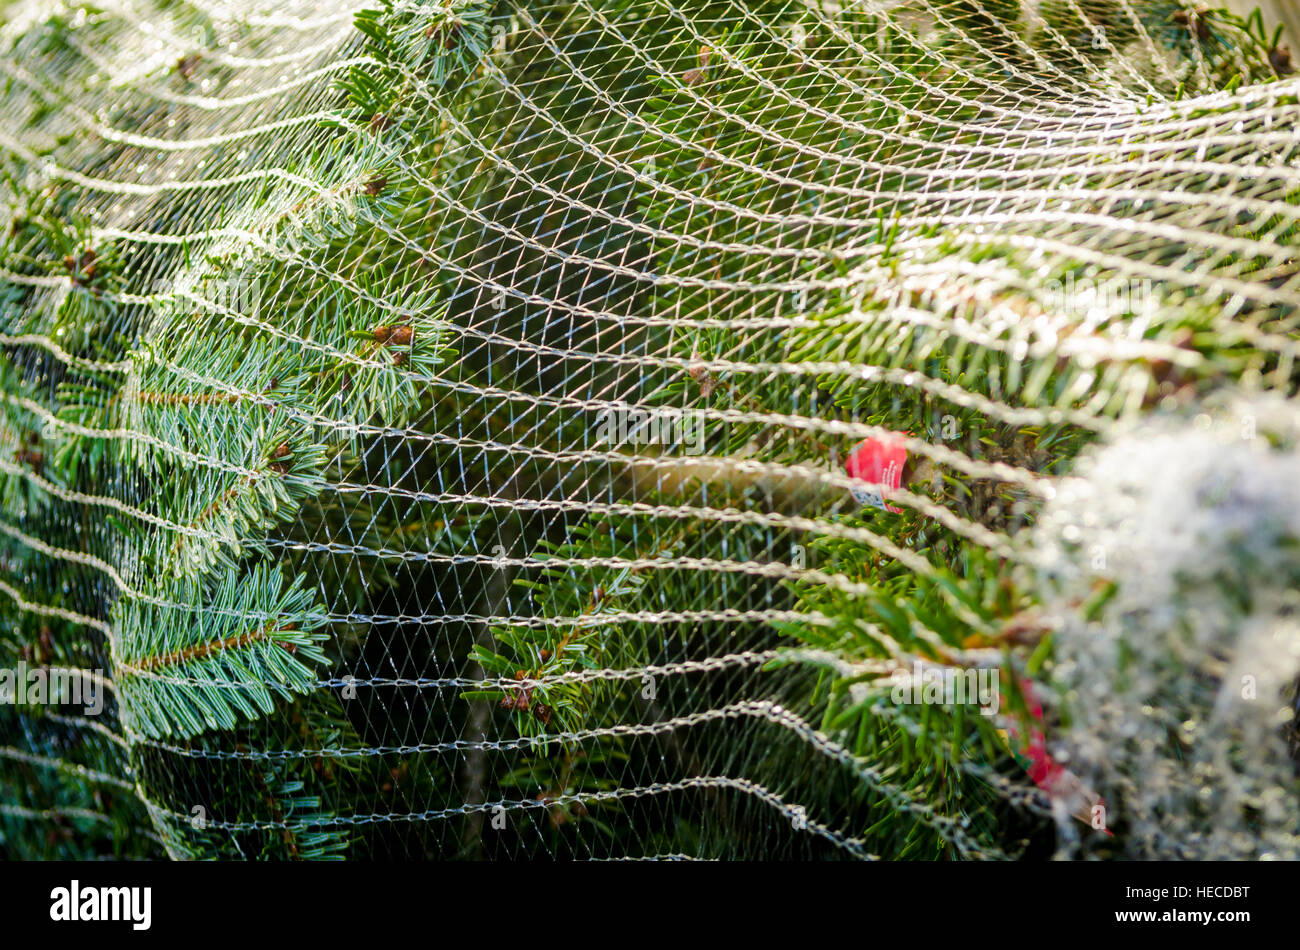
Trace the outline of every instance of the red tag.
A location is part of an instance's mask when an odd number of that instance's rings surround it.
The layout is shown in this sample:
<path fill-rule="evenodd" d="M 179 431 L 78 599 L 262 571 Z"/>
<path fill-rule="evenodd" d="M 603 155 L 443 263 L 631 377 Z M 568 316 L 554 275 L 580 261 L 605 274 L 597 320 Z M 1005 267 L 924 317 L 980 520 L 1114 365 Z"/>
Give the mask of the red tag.
<path fill-rule="evenodd" d="M 896 491 L 900 488 L 903 470 L 907 459 L 907 452 L 902 440 L 903 434 L 894 433 L 893 437 L 869 438 L 855 447 L 846 460 L 845 469 L 849 476 L 867 482 L 871 485 L 852 486 L 850 490 L 854 498 L 861 504 L 900 514 L 903 510 L 892 506 L 885 501 L 885 489 Z"/>
<path fill-rule="evenodd" d="M 1029 739 L 1023 749 L 1030 762 L 1026 771 L 1033 782 L 1053 799 L 1061 798 L 1075 806 L 1074 817 L 1093 827 L 1093 809 L 1099 806 L 1104 810 L 1104 800 L 1088 787 L 1072 772 L 1053 759 L 1048 751 L 1044 727 L 1043 707 L 1030 680 L 1021 678 L 1022 692 L 1033 720 Z M 1009 723 L 1009 732 L 1017 737 L 1018 731 L 1014 723 Z M 1102 831 L 1113 838 L 1113 833 L 1103 826 Z"/>

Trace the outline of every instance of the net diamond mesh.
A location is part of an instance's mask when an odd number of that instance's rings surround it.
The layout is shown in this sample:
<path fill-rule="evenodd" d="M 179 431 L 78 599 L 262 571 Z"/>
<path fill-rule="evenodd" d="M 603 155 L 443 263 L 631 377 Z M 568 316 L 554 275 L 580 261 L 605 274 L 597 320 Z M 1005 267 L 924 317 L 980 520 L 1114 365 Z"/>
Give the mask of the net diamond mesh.
<path fill-rule="evenodd" d="M 1286 716 L 1296 674 L 1289 473 L 1295 472 L 1297 95 L 1289 54 L 1262 19 L 1163 0 L 674 3 L 670 0 L 219 4 L 19 2 L 3 12 L 0 259 L 0 662 L 65 675 L 103 701 L 0 704 L 0 850 L 15 856 L 622 858 L 1148 856 L 1295 856 L 1296 800 Z M 924 674 L 993 670 L 996 713 L 966 701 L 898 702 L 894 688 Z M 884 441 L 906 450 L 907 474 L 899 487 L 852 473 L 857 446 Z M 1039 735 L 1106 820 L 1036 776 L 1028 736 Z M 1261 695 L 1236 702 L 1237 675 L 1262 677 Z"/>

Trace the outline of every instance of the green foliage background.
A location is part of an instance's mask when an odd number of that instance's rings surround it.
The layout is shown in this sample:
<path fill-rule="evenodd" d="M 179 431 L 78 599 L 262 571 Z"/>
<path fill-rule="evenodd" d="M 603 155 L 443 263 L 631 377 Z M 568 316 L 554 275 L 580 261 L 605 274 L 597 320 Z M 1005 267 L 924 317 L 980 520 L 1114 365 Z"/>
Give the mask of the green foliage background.
<path fill-rule="evenodd" d="M 967 706 L 894 706 L 888 674 L 911 660 L 1000 665 L 1010 716 L 1024 718 L 1023 677 L 1051 681 L 1051 635 L 1031 622 L 1038 594 L 1017 561 L 1042 486 L 1113 422 L 1240 383 L 1293 393 L 1294 267 L 1265 252 L 1294 241 L 1295 175 L 1226 181 L 1243 148 L 1230 137 L 1179 138 L 1249 120 L 1254 162 L 1295 169 L 1295 148 L 1258 125 L 1296 104 L 1297 88 L 1263 20 L 1171 3 L 1051 2 L 1033 19 L 1016 2 L 847 5 L 835 16 L 791 2 L 384 3 L 333 27 L 254 18 L 216 21 L 199 6 L 159 1 L 152 17 L 92 6 L 10 18 L 3 32 L 0 284 L 0 559 L 0 662 L 103 669 L 114 683 L 107 715 L 94 720 L 58 707 L 0 707 L 0 850 L 11 856 L 245 858 L 622 856 L 980 858 L 1050 853 L 1054 831 L 1004 725 Z M 1108 312 L 1106 332 L 1144 345 L 1094 355 L 1053 344 L 1096 328 L 1043 329 L 1047 283 L 1131 275 L 1159 271 L 1150 313 Z M 840 463 L 864 436 L 907 431 L 935 470 L 894 515 L 854 506 Z M 628 405 L 702 412 L 707 464 L 612 451 L 592 440 L 600 412 Z M 1201 197 L 1184 238 L 1162 216 Z M 1079 147 L 1045 158 L 1027 129 Z M 1146 206 L 1125 189 L 1173 190 Z M 994 306 L 1021 320 L 987 323 Z"/>

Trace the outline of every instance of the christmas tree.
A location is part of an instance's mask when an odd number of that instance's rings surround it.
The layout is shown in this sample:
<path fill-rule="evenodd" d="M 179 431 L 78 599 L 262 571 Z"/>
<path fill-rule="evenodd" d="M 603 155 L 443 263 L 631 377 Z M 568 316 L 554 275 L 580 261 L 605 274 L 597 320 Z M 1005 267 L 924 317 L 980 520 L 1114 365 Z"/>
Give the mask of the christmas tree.
<path fill-rule="evenodd" d="M 362 0 L 361 5 L 36 2 L 0 13 L 0 671 L 0 853 L 16 857 L 337 858 L 905 858 L 1298 856 L 1294 713 L 1300 644 L 1291 621 L 1300 541 L 1296 222 L 1300 214 L 1299 84 L 1287 45 L 1265 19 L 1173 0 L 909 0 L 841 3 L 636 0 Z"/>

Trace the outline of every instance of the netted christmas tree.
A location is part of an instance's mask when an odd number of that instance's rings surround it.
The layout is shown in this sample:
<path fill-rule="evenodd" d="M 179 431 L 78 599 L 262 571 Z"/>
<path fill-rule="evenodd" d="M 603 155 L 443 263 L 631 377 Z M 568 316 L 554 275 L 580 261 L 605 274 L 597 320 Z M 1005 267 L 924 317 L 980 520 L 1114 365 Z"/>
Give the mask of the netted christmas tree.
<path fill-rule="evenodd" d="M 0 669 L 16 671 L 0 706 L 0 853 L 17 857 L 340 858 L 1300 857 L 1293 709 L 1299 666 L 1299 348 L 1300 87 L 1287 46 L 1263 19 L 1173 0 L 362 0 L 355 4 L 34 1 L 0 12 Z"/>

